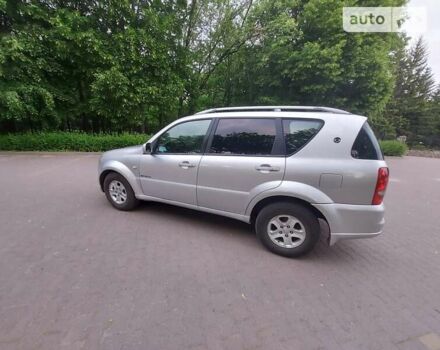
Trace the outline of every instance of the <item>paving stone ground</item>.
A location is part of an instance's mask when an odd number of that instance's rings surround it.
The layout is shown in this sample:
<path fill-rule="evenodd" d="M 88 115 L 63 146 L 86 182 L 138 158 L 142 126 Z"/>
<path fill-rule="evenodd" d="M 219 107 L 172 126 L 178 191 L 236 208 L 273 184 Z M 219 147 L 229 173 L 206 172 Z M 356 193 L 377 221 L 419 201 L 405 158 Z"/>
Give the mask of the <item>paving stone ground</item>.
<path fill-rule="evenodd" d="M 439 350 L 440 343 L 440 160 L 414 157 L 387 159 L 392 174 L 387 199 L 387 224 L 384 234 L 374 239 L 342 242 L 329 249 L 323 239 L 312 254 L 297 260 L 286 259 L 269 253 L 259 244 L 250 228 L 245 224 L 224 218 L 160 204 L 146 203 L 134 212 L 120 212 L 113 209 L 98 188 L 96 176 L 98 154 L 29 154 L 1 153 L 0 162 L 0 349 L 107 349 L 177 349 L 334 349 Z"/>

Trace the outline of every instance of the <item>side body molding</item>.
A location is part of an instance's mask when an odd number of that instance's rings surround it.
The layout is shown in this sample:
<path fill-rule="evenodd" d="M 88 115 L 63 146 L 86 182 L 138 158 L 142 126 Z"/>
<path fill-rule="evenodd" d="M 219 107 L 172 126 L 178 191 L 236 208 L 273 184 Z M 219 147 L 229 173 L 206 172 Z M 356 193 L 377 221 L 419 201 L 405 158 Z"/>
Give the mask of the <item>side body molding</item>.
<path fill-rule="evenodd" d="M 278 187 L 262 192 L 253 198 L 248 205 L 246 211 L 246 215 L 250 216 L 253 209 L 257 203 L 266 198 L 276 196 L 284 196 L 296 198 L 303 200 L 311 204 L 330 204 L 334 202 L 324 193 L 318 189 L 312 186 L 303 183 L 291 181 L 283 181 Z"/>

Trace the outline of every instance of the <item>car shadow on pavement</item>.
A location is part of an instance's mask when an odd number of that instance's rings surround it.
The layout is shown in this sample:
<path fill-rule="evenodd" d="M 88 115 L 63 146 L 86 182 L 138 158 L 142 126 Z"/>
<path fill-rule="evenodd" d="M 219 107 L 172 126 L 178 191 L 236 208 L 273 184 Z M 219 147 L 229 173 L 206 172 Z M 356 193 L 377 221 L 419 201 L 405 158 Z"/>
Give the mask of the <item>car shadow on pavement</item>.
<path fill-rule="evenodd" d="M 253 227 L 248 224 L 234 219 L 221 216 L 157 202 L 142 202 L 136 211 L 148 214 L 166 222 L 172 221 L 174 222 L 178 221 L 187 228 L 203 231 L 203 234 L 228 235 L 224 239 L 234 239 L 240 244 L 252 245 L 256 249 L 260 250 L 265 250 L 256 237 Z M 342 242 L 330 247 L 328 244 L 329 230 L 327 225 L 321 222 L 321 235 L 319 241 L 312 252 L 302 257 L 297 258 L 294 260 L 309 261 L 319 261 L 325 263 L 344 264 L 349 260 L 353 262 L 361 258 L 365 248 L 358 244 L 349 244 L 353 242 Z"/>
<path fill-rule="evenodd" d="M 252 228 L 249 224 L 230 218 L 186 208 L 157 202 L 141 202 L 137 210 L 144 211 L 156 216 L 163 216 L 165 220 L 174 220 L 178 219 L 181 220 L 187 224 L 191 223 L 197 226 L 202 225 L 207 225 L 214 230 L 223 231 L 227 230 L 240 231 L 247 235 L 253 235 L 254 233 Z"/>

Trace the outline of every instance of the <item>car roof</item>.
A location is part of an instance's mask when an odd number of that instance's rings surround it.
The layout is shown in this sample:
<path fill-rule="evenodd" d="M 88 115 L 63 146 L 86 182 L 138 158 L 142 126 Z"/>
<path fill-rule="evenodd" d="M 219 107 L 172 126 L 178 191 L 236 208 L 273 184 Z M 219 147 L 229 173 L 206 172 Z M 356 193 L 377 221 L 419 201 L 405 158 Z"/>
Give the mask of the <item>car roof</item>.
<path fill-rule="evenodd" d="M 202 111 L 190 116 L 184 117 L 177 120 L 180 122 L 190 120 L 194 120 L 212 118 L 250 118 L 248 117 L 257 118 L 290 118 L 313 119 L 331 120 L 340 119 L 341 122 L 352 120 L 352 118 L 361 118 L 365 120 L 368 118 L 358 115 L 349 113 L 349 112 L 337 109 L 325 107 L 303 106 L 245 106 L 241 107 L 235 107 L 215 108 Z"/>

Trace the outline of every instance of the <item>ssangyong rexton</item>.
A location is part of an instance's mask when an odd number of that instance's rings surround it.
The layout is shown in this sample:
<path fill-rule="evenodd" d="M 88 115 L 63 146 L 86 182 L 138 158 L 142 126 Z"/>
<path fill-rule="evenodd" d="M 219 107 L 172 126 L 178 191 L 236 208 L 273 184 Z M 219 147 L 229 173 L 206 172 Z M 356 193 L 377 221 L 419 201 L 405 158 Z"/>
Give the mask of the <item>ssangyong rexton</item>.
<path fill-rule="evenodd" d="M 388 182 L 388 169 L 376 139 L 365 117 L 332 108 L 275 106 L 277 107 L 244 107 L 211 109 L 175 121 L 157 133 L 144 145 L 114 150 L 104 153 L 99 162 L 99 183 L 111 204 L 119 210 L 132 210 L 140 200 L 162 202 L 234 218 L 252 224 L 262 243 L 274 253 L 292 257 L 308 252 L 314 247 L 320 236 L 320 222 L 328 225 L 330 233 L 330 245 L 342 239 L 373 237 L 381 233 L 384 225 L 384 206 L 382 202 Z"/>

